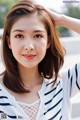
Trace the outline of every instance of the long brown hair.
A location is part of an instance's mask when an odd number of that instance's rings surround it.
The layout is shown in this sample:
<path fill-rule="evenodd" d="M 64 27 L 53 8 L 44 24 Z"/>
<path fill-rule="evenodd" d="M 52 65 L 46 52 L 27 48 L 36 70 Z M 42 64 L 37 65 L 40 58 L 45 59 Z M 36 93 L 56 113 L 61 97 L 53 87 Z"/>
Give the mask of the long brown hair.
<path fill-rule="evenodd" d="M 29 92 L 29 90 L 25 90 L 23 86 L 22 79 L 21 81 L 20 75 L 18 69 L 17 62 L 8 46 L 8 44 L 6 38 L 8 36 L 10 36 L 11 29 L 13 25 L 16 21 L 17 20 L 21 17 L 25 15 L 31 15 L 35 13 L 37 13 L 37 15 L 43 23 L 44 24 L 47 31 L 47 33 L 51 43 L 50 47 L 47 49 L 46 54 L 43 60 L 39 63 L 38 68 L 40 74 L 44 76 L 42 77 L 49 79 L 53 77 L 55 74 L 55 82 L 56 82 L 58 75 L 58 73 L 63 64 L 64 60 L 64 50 L 60 43 L 58 34 L 57 33 L 54 22 L 53 22 L 48 14 L 43 10 L 36 8 L 35 3 L 31 0 L 23 0 L 18 2 L 11 8 L 11 9 L 6 18 L 4 29 L 4 31 L 2 41 L 2 51 L 3 61 L 5 66 L 5 70 L 3 74 L 4 74 L 3 81 L 6 87 L 15 92 L 20 93 Z"/>

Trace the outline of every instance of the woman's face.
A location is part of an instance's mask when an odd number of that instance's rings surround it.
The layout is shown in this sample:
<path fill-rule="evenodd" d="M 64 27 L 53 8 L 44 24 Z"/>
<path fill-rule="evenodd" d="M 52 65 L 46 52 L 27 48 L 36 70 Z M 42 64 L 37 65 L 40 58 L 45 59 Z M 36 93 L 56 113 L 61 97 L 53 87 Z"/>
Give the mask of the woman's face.
<path fill-rule="evenodd" d="M 46 29 L 43 23 L 39 20 L 38 16 L 34 15 L 30 15 L 32 16 L 24 16 L 17 20 L 12 27 L 10 35 L 10 38 L 8 38 L 8 45 L 9 47 L 12 51 L 12 53 L 15 59 L 17 60 L 18 64 L 19 65 L 27 68 L 31 68 L 38 67 L 38 64 L 42 61 L 45 56 L 47 48 L 49 48 L 50 44 L 48 38 Z"/>

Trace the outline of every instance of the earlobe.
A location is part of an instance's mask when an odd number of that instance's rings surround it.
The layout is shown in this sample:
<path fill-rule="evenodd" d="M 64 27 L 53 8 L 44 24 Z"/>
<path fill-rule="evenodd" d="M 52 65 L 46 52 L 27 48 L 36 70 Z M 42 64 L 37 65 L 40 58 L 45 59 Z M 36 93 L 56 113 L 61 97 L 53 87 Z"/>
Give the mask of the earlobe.
<path fill-rule="evenodd" d="M 9 36 L 6 36 L 7 43 L 9 48 L 11 49 L 11 45 Z"/>

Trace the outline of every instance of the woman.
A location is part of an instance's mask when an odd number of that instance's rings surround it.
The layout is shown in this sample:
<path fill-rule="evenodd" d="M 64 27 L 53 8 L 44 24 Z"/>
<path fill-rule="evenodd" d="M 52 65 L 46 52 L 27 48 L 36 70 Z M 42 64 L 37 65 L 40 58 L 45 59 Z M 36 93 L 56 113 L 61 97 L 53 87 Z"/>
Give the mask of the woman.
<path fill-rule="evenodd" d="M 62 20 L 63 17 L 46 9 L 41 6 L 35 4 L 33 1 L 29 0 L 22 0 L 15 4 L 11 9 L 6 18 L 4 29 L 4 32 L 2 40 L 3 60 L 5 66 L 5 70 L 1 76 L 0 79 L 0 110 L 1 120 L 4 116 L 4 118 L 10 120 L 15 119 L 15 120 L 19 119 L 24 120 L 69 120 L 71 119 L 70 112 L 71 108 L 70 103 L 70 98 L 78 92 L 79 92 L 80 86 L 79 88 L 80 76 L 79 74 L 80 70 L 80 64 L 76 64 L 72 69 L 69 69 L 61 74 L 60 75 L 59 71 L 62 66 L 64 62 L 64 50 L 60 43 L 58 34 L 55 27 L 55 23 L 58 25 L 65 25 L 65 27 L 74 19 L 72 18 L 64 17 L 63 23 Z M 76 27 L 78 26 L 78 20 L 76 20 L 76 23 L 74 20 L 72 25 L 68 25 L 68 27 L 73 29 L 74 27 L 74 21 L 76 25 L 76 26 L 75 30 L 79 32 L 80 28 Z"/>

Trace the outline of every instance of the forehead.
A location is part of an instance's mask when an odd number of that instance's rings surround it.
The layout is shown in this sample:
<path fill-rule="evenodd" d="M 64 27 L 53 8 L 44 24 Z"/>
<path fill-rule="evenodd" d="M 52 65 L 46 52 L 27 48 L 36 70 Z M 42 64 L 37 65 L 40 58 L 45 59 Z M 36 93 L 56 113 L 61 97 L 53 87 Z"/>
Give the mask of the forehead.
<path fill-rule="evenodd" d="M 23 16 L 20 18 L 13 24 L 12 29 L 12 30 L 19 29 L 27 30 L 27 28 L 29 32 L 29 30 L 33 30 L 36 29 L 34 30 L 38 29 L 40 30 L 41 29 L 46 31 L 46 29 L 44 23 L 43 23 L 41 19 L 40 21 L 40 18 L 36 15 L 32 15 L 30 16 Z"/>

